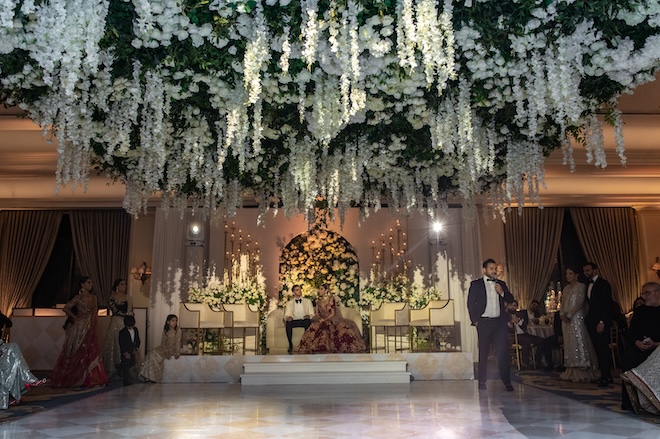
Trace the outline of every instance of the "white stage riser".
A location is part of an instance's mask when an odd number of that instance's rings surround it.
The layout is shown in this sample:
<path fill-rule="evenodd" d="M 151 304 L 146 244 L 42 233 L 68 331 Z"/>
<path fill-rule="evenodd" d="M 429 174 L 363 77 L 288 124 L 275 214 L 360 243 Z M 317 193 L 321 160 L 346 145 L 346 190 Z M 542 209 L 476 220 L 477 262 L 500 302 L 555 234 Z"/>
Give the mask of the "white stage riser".
<path fill-rule="evenodd" d="M 410 373 L 406 372 L 355 372 L 351 373 L 347 372 L 338 373 L 324 372 L 316 373 L 292 374 L 291 375 L 274 373 L 275 374 L 260 374 L 250 375 L 242 374 L 241 379 L 241 385 L 307 385 L 344 384 L 403 384 L 410 383 Z"/>
<path fill-rule="evenodd" d="M 343 362 L 381 362 L 389 360 L 401 361 L 407 363 L 407 370 L 415 380 L 469 380 L 474 379 L 474 369 L 472 352 L 433 352 L 427 353 L 364 354 L 275 355 L 259 356 L 250 355 L 216 356 L 182 356 L 178 359 L 166 360 L 162 383 L 238 383 L 242 374 L 246 363 L 264 363 L 273 364 L 273 368 L 277 369 L 279 363 L 314 362 L 332 363 Z"/>
<path fill-rule="evenodd" d="M 308 384 L 382 384 L 393 383 L 402 384 L 410 382 L 411 375 L 407 370 L 407 365 L 406 361 L 391 360 L 389 361 L 335 361 L 321 362 L 317 361 L 277 362 L 244 363 L 244 372 L 241 376 L 241 385 L 285 385 Z"/>
<path fill-rule="evenodd" d="M 276 374 L 289 374 L 312 373 L 326 372 L 347 373 L 391 372 L 406 372 L 408 364 L 404 361 L 390 360 L 392 361 L 344 361 L 320 362 L 316 361 L 276 362 L 267 361 L 256 363 L 244 363 L 244 374 L 257 374 L 261 373 Z"/>

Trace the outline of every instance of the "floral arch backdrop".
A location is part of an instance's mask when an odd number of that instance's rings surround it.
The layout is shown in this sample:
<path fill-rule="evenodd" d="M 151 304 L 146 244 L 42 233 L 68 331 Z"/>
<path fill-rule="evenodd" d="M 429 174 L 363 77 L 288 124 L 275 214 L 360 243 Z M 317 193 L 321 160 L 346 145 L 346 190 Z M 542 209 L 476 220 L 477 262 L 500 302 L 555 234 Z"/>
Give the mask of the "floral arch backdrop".
<path fill-rule="evenodd" d="M 279 276 L 281 288 L 281 303 L 288 301 L 292 296 L 292 285 L 301 285 L 304 297 L 317 298 L 317 290 L 322 284 L 327 283 L 332 291 L 346 306 L 357 307 L 359 298 L 359 270 L 357 254 L 352 246 L 344 237 L 337 233 L 316 225 L 310 230 L 295 237 L 284 247 L 280 260 Z"/>
<path fill-rule="evenodd" d="M 660 63 L 660 8 L 655 0 L 172 0 L 0 0 L 0 99 L 25 109 L 30 118 L 57 135 L 58 143 L 57 187 L 71 182 L 85 184 L 92 164 L 126 184 L 125 208 L 136 215 L 154 194 L 161 194 L 164 203 L 202 202 L 210 210 L 234 211 L 249 194 L 265 207 L 281 205 L 288 214 L 308 211 L 320 195 L 342 213 L 351 205 L 377 209 L 383 201 L 398 209 L 437 208 L 455 199 L 471 206 L 484 195 L 499 207 L 537 196 L 544 177 L 543 156 L 563 146 L 567 163 L 572 164 L 572 138 L 586 146 L 588 161 L 599 167 L 607 166 L 597 112 L 605 111 L 607 121 L 615 126 L 618 155 L 625 164 L 621 120 L 616 105 L 619 96 L 652 79 Z"/>

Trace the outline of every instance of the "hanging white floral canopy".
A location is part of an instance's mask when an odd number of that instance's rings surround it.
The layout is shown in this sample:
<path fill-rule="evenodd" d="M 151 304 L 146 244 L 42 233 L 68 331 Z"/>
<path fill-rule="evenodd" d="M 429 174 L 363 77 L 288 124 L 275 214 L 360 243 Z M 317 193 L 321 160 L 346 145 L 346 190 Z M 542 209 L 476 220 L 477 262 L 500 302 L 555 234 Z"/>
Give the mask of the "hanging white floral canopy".
<path fill-rule="evenodd" d="M 483 198 L 499 206 L 524 201 L 526 191 L 534 202 L 544 175 L 543 157 L 561 146 L 571 163 L 571 137 L 586 146 L 588 159 L 598 166 L 606 166 L 598 113 L 615 126 L 618 153 L 625 162 L 617 98 L 652 77 L 660 63 L 660 6 L 658 0 L 468 0 L 462 1 L 408 0 L 257 0 L 0 0 L 0 73 L 3 101 L 21 106 L 33 120 L 57 135 L 59 158 L 56 184 L 85 183 L 92 164 L 126 183 L 125 209 L 136 215 L 156 193 L 168 204 L 203 203 L 211 211 L 221 208 L 232 213 L 246 195 L 254 197 L 264 206 L 282 206 L 287 213 L 309 210 L 321 198 L 341 212 L 351 206 L 376 209 L 383 201 L 394 208 L 436 208 L 454 200 L 470 205 Z"/>

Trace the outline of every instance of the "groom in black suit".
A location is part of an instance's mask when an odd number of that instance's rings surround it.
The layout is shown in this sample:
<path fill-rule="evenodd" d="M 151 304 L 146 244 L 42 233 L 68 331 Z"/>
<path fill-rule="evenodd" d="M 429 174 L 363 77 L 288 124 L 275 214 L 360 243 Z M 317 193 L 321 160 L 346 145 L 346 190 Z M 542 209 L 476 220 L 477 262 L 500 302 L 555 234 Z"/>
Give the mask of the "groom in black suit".
<path fill-rule="evenodd" d="M 472 325 L 476 327 L 478 334 L 479 362 L 478 367 L 479 390 L 486 390 L 487 372 L 487 361 L 491 345 L 494 349 L 501 378 L 507 391 L 513 391 L 510 374 L 510 360 L 508 350 L 508 325 L 509 317 L 505 309 L 505 303 L 510 303 L 515 300 L 505 283 L 497 279 L 496 275 L 497 267 L 496 262 L 492 259 L 486 259 L 482 265 L 483 277 L 472 281 L 469 289 L 467 305 Z"/>
<path fill-rule="evenodd" d="M 119 335 L 118 335 L 121 354 L 121 372 L 124 386 L 130 385 L 130 369 L 136 365 L 136 360 L 137 352 L 140 346 L 140 339 L 138 330 L 135 326 L 135 319 L 131 314 L 124 317 L 125 327 L 119 331 Z"/>
<path fill-rule="evenodd" d="M 586 300 L 589 307 L 587 315 L 585 317 L 585 323 L 591 340 L 597 355 L 601 376 L 598 382 L 598 387 L 604 387 L 613 383 L 610 365 L 610 330 L 612 323 L 613 316 L 612 311 L 612 292 L 611 287 L 608 281 L 599 276 L 598 266 L 592 262 L 587 262 L 583 267 L 583 271 L 585 276 L 589 281 Z"/>

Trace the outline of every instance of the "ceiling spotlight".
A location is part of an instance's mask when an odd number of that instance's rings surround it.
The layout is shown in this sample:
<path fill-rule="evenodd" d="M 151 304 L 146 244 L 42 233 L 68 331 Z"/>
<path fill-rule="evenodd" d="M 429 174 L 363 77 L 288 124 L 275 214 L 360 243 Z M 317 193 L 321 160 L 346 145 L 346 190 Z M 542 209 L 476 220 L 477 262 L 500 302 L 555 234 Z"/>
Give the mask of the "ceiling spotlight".
<path fill-rule="evenodd" d="M 437 221 L 433 223 L 433 228 L 434 232 L 438 233 L 442 231 L 443 227 L 443 225 L 441 222 Z"/>

